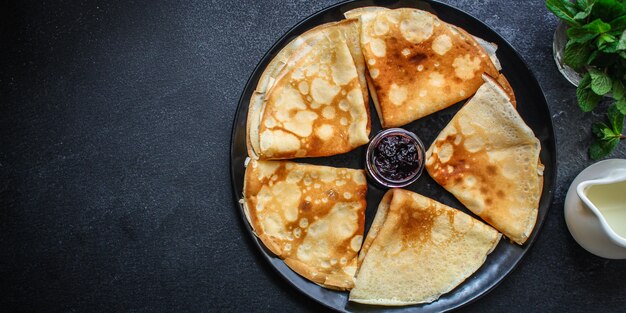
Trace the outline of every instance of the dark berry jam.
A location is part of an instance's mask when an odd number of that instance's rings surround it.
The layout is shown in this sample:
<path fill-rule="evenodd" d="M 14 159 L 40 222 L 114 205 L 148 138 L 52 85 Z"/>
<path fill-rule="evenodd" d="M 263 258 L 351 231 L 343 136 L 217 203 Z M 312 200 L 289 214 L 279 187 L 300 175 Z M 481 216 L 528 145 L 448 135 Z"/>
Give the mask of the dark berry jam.
<path fill-rule="evenodd" d="M 379 132 L 371 141 L 366 154 L 366 167 L 368 175 L 377 185 L 390 188 L 404 187 L 416 181 L 421 174 L 425 157 L 425 149 L 420 139 L 413 133 L 400 128 L 391 128 Z"/>
<path fill-rule="evenodd" d="M 421 161 L 418 155 L 417 146 L 416 142 L 412 138 L 402 135 L 391 135 L 382 139 L 376 147 L 374 151 L 373 160 L 379 174 L 388 180 L 397 181 L 402 181 L 415 175 L 419 169 Z"/>

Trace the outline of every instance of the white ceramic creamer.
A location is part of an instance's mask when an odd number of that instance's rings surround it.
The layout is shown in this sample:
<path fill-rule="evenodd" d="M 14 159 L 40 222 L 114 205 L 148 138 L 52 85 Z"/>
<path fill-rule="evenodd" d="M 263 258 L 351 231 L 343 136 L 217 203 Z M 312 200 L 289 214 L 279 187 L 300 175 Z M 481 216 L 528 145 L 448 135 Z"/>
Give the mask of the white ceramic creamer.
<path fill-rule="evenodd" d="M 626 159 L 610 159 L 593 164 L 581 172 L 574 180 L 567 194 L 565 201 L 565 219 L 569 230 L 576 242 L 589 252 L 601 257 L 612 259 L 626 259 Z"/>
<path fill-rule="evenodd" d="M 604 178 L 584 181 L 577 186 L 577 194 L 583 202 L 596 216 L 599 220 L 606 235 L 617 245 L 626 249 L 626 170 L 620 169 L 616 169 Z"/>

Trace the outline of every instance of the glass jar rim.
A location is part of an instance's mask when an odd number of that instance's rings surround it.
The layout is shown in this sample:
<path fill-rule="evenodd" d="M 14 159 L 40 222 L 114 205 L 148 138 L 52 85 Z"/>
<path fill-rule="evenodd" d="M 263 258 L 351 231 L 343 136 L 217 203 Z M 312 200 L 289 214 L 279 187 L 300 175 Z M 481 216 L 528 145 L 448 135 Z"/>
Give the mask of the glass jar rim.
<path fill-rule="evenodd" d="M 408 186 L 417 180 L 421 175 L 423 171 L 425 158 L 425 149 L 423 143 L 419 137 L 414 133 L 401 128 L 390 128 L 381 131 L 373 137 L 368 146 L 366 154 L 366 168 L 368 176 L 379 185 L 389 188 L 395 188 Z M 415 173 L 405 179 L 399 180 L 392 180 L 387 178 L 380 174 L 375 164 L 374 165 L 373 154 L 375 149 L 382 139 L 395 135 L 399 135 L 410 138 L 416 145 L 419 161 L 419 165 Z"/>

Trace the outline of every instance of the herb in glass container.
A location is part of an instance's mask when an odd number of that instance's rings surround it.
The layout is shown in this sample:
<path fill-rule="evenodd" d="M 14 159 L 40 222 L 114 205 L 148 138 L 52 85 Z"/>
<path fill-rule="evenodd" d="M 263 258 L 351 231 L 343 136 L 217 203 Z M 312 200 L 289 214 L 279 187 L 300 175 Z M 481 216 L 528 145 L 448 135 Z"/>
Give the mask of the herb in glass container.
<path fill-rule="evenodd" d="M 624 0 L 578 0 L 574 2 L 567 0 L 546 0 L 546 7 L 558 17 L 570 26 L 567 30 L 568 39 L 564 49 L 563 62 L 581 74 L 582 78 L 576 90 L 576 94 L 579 107 L 585 112 L 591 112 L 605 96 L 612 98 L 612 102 L 607 110 L 608 122 L 594 123 L 592 130 L 597 140 L 589 147 L 589 152 L 592 159 L 597 159 L 607 156 L 625 137 L 622 132 L 626 110 L 626 8 Z"/>

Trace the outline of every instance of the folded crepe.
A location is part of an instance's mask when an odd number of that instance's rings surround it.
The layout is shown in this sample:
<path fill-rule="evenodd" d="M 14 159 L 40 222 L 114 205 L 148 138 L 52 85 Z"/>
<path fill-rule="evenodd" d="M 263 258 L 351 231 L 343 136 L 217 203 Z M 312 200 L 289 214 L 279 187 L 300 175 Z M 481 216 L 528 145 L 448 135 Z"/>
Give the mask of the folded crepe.
<path fill-rule="evenodd" d="M 434 301 L 460 284 L 483 264 L 487 256 L 496 246 L 501 236 L 496 230 L 462 212 L 416 193 L 400 189 L 391 189 L 386 193 L 381 202 L 372 225 L 368 233 L 359 256 L 361 262 L 357 275 L 355 286 L 350 292 L 349 300 L 360 303 L 382 305 L 405 305 L 430 302 Z"/>
<path fill-rule="evenodd" d="M 359 170 L 302 164 L 285 161 L 259 161 L 253 160 L 247 165 L 244 182 L 244 213 L 255 233 L 269 250 L 284 260 L 289 267 L 302 276 L 324 287 L 341 290 L 352 289 L 357 266 L 357 254 L 363 240 L 367 185 L 363 170 Z"/>
<path fill-rule="evenodd" d="M 247 123 L 247 143 L 249 156 L 254 159 L 283 159 L 299 157 L 314 157 L 334 155 L 347 152 L 368 142 L 370 127 L 367 87 L 365 75 L 365 65 L 359 42 L 359 22 L 355 18 L 339 22 L 324 24 L 304 33 L 286 45 L 268 65 L 262 75 L 250 101 Z"/>
<path fill-rule="evenodd" d="M 518 244 L 523 244 L 532 232 L 537 218 L 538 207 L 543 185 L 543 167 L 538 156 L 541 148 L 539 141 L 514 108 L 504 90 L 492 79 L 485 77 L 485 82 L 476 93 L 458 112 L 437 137 L 426 153 L 426 168 L 431 177 L 451 193 L 473 212 Z"/>
<path fill-rule="evenodd" d="M 482 84 L 481 74 L 485 73 L 495 78 L 513 94 L 507 80 L 499 72 L 500 66 L 495 54 L 496 46 L 481 39 L 476 38 L 459 28 L 441 21 L 437 16 L 417 9 L 405 8 L 391 10 L 378 7 L 365 7 L 346 12 L 347 17 L 359 17 L 361 24 L 361 43 L 368 70 L 369 89 L 383 128 L 401 126 L 456 103 L 471 96 Z"/>

